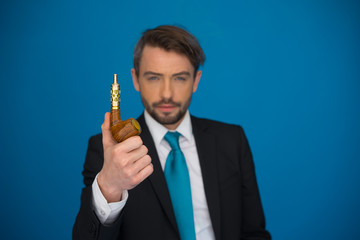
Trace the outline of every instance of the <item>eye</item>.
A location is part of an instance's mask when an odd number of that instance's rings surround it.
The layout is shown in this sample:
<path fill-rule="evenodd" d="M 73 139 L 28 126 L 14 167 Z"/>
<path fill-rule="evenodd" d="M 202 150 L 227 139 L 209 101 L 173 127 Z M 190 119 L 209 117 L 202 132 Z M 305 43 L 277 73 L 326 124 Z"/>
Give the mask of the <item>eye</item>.
<path fill-rule="evenodd" d="M 151 76 L 147 79 L 150 80 L 157 80 L 159 78 L 156 76 Z"/>
<path fill-rule="evenodd" d="M 184 77 L 178 76 L 174 79 L 181 81 L 185 81 L 187 79 Z"/>

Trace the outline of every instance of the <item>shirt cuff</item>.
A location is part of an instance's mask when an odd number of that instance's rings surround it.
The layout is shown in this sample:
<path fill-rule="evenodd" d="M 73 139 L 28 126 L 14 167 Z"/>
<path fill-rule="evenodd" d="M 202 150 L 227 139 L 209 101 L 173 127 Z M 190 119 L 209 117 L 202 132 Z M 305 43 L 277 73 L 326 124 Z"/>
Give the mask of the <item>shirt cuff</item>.
<path fill-rule="evenodd" d="M 120 214 L 121 211 L 124 207 L 128 198 L 128 191 L 126 190 L 123 191 L 121 201 L 117 202 L 109 203 L 107 201 L 103 195 L 99 187 L 97 180 L 98 175 L 96 175 L 95 179 L 92 185 L 92 192 L 93 197 L 92 201 L 94 209 L 95 212 L 100 221 L 103 225 L 111 225 L 117 219 Z"/>

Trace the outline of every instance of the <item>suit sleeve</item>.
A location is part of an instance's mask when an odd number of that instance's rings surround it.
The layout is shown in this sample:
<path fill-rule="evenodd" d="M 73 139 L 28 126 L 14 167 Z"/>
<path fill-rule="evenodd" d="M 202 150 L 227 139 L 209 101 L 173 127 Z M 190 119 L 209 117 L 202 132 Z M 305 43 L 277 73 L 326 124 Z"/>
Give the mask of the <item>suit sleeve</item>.
<path fill-rule="evenodd" d="M 255 172 L 255 168 L 251 152 L 248 141 L 244 133 L 243 129 L 239 126 L 240 144 L 240 165 L 242 180 L 241 188 L 242 196 L 242 201 L 241 205 L 242 211 L 242 240 L 260 240 L 271 239 L 269 232 L 265 230 L 265 219 L 259 193 Z"/>
<path fill-rule="evenodd" d="M 84 166 L 84 169 L 82 173 L 85 186 L 82 190 L 81 197 L 81 202 L 80 209 L 77 216 L 73 227 L 73 231 L 72 236 L 74 240 L 78 240 L 107 239 L 117 239 L 119 232 L 121 221 L 121 213 L 119 218 L 112 224 L 110 226 L 106 225 L 107 226 L 102 225 L 96 215 L 93 209 L 92 202 L 92 184 L 97 174 L 101 170 L 103 163 L 103 154 L 102 139 L 101 135 L 97 135 L 90 138 Z"/>

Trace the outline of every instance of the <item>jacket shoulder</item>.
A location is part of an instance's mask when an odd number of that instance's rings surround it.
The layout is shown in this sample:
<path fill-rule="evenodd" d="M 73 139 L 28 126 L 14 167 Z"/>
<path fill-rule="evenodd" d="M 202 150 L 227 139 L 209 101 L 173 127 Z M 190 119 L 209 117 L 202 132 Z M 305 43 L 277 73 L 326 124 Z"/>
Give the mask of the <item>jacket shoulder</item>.
<path fill-rule="evenodd" d="M 102 134 L 100 133 L 95 135 L 94 135 L 89 138 L 89 143 L 97 143 L 97 144 L 101 143 L 102 146 Z"/>
<path fill-rule="evenodd" d="M 193 116 L 191 116 L 193 126 L 194 130 L 200 130 L 213 133 L 220 132 L 226 133 L 231 132 L 239 132 L 237 131 L 243 132 L 243 128 L 239 125 L 221 122 L 222 121 L 213 120 L 205 118 L 200 118 Z"/>

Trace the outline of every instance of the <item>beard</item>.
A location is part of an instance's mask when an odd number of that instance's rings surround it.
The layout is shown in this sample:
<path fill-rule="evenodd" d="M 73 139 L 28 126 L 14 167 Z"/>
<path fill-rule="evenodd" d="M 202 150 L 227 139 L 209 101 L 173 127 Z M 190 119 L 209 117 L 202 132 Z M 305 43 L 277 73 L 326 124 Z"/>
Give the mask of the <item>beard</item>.
<path fill-rule="evenodd" d="M 184 116 L 186 113 L 191 101 L 192 96 L 189 97 L 184 104 L 182 104 L 178 102 L 174 102 L 171 98 L 169 99 L 162 99 L 161 101 L 150 104 L 141 94 L 141 99 L 146 110 L 156 121 L 163 125 L 167 125 L 174 124 L 178 123 Z M 166 113 L 161 113 L 161 116 L 157 111 L 156 113 L 156 108 L 163 104 L 170 104 L 174 106 L 179 108 L 176 113 L 164 112 Z"/>

